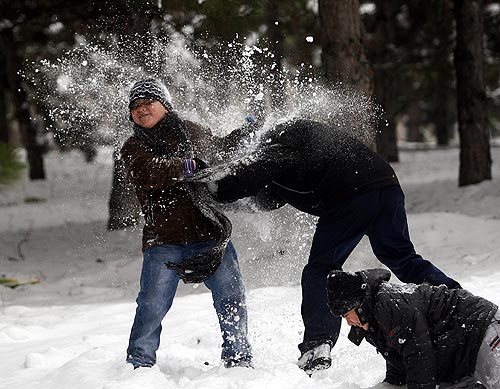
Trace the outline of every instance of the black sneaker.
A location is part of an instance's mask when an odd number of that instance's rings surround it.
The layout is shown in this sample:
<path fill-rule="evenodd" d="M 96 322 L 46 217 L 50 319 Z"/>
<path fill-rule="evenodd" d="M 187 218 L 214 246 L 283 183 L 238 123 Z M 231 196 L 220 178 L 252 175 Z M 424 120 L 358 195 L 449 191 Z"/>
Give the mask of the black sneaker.
<path fill-rule="evenodd" d="M 316 371 L 328 369 L 331 365 L 332 360 L 331 357 L 331 345 L 328 343 L 322 343 L 312 349 L 307 351 L 302 354 L 298 361 L 298 366 L 308 374 L 310 375 Z"/>

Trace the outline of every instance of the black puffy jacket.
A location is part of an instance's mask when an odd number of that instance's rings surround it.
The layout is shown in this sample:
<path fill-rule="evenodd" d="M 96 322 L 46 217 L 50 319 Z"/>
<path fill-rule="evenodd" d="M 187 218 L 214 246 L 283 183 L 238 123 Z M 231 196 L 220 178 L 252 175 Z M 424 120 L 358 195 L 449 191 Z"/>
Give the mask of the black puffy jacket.
<path fill-rule="evenodd" d="M 218 199 L 223 202 L 230 202 L 246 197 L 253 196 L 260 199 L 277 206 L 287 203 L 302 211 L 319 216 L 338 202 L 368 191 L 392 185 L 400 185 L 391 166 L 378 155 L 353 136 L 339 129 L 318 122 L 298 119 L 279 124 L 264 134 L 260 140 L 251 162 L 233 166 L 231 174 L 218 181 Z"/>
<path fill-rule="evenodd" d="M 369 331 L 365 331 L 358 327 L 352 327 L 348 338 L 358 346 L 364 338 L 375 347 L 385 357 L 387 364 L 386 382 L 400 385 L 407 384 L 407 388 L 434 388 L 438 382 L 456 382 L 474 372 L 477 353 L 486 330 L 498 308 L 495 304 L 462 289 L 449 289 L 445 286 L 417 285 L 412 284 L 400 285 L 389 283 L 390 272 L 382 269 L 373 269 L 358 272 L 367 284 L 364 303 L 356 310 L 362 323 L 370 323 Z"/>

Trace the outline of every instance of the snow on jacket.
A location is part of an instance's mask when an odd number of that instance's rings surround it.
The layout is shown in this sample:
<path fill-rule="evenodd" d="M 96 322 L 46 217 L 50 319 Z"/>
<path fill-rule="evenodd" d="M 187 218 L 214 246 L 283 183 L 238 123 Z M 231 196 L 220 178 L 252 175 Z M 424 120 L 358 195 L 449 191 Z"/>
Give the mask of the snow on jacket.
<path fill-rule="evenodd" d="M 241 198 L 252 196 L 265 207 L 274 208 L 288 203 L 300 210 L 318 216 L 341 201 L 378 188 L 399 184 L 394 171 L 389 164 L 360 141 L 342 130 L 314 121 L 298 119 L 279 124 L 262 136 L 251 163 L 243 163 L 233 166 L 231 174 L 218 181 L 218 201 L 231 202 Z"/>
<path fill-rule="evenodd" d="M 473 373 L 478 351 L 486 330 L 498 308 L 495 304 L 462 289 L 449 289 L 445 286 L 417 285 L 412 284 L 400 285 L 389 283 L 390 272 L 382 269 L 372 269 L 358 272 L 366 284 L 365 300 L 357 310 L 361 322 L 371 324 L 368 331 L 352 326 L 348 338 L 358 346 L 364 338 L 378 350 L 386 360 L 387 366 L 386 382 L 398 385 L 406 384 L 408 388 L 434 388 L 438 382 L 455 382 Z"/>

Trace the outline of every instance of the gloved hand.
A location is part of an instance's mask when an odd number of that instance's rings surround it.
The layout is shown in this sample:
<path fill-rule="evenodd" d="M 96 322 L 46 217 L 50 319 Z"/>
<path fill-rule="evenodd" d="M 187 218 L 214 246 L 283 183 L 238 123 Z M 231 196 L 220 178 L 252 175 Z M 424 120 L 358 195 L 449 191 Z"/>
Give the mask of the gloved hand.
<path fill-rule="evenodd" d="M 214 274 L 222 261 L 222 256 L 215 253 L 203 253 L 180 263 L 166 262 L 165 265 L 170 269 L 175 271 L 179 277 L 185 283 L 201 283 L 203 282 Z"/>

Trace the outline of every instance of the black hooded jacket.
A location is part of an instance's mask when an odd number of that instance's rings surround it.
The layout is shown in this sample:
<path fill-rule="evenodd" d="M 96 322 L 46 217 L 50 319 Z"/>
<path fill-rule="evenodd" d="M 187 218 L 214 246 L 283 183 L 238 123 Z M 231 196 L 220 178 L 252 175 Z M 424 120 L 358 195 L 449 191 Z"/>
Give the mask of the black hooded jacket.
<path fill-rule="evenodd" d="M 318 122 L 296 119 L 277 125 L 263 135 L 252 158 L 248 161 L 232 167 L 232 173 L 218 181 L 218 201 L 229 202 L 246 197 L 253 196 L 265 208 L 276 208 L 287 203 L 302 211 L 318 216 L 341 201 L 378 188 L 399 184 L 394 171 L 390 165 L 377 154 L 347 132 Z"/>
<path fill-rule="evenodd" d="M 387 364 L 386 382 L 398 385 L 406 384 L 408 388 L 434 388 L 438 382 L 455 382 L 474 373 L 477 354 L 486 330 L 498 308 L 495 304 L 483 298 L 475 296 L 463 289 L 449 289 L 445 286 L 417 285 L 412 284 L 398 285 L 387 282 L 390 277 L 390 272 L 383 269 L 372 269 L 358 272 L 366 285 L 364 303 L 356 310 L 362 323 L 370 323 L 367 331 L 357 327 L 352 327 L 348 338 L 358 346 L 363 339 L 374 345 L 386 360 Z"/>

